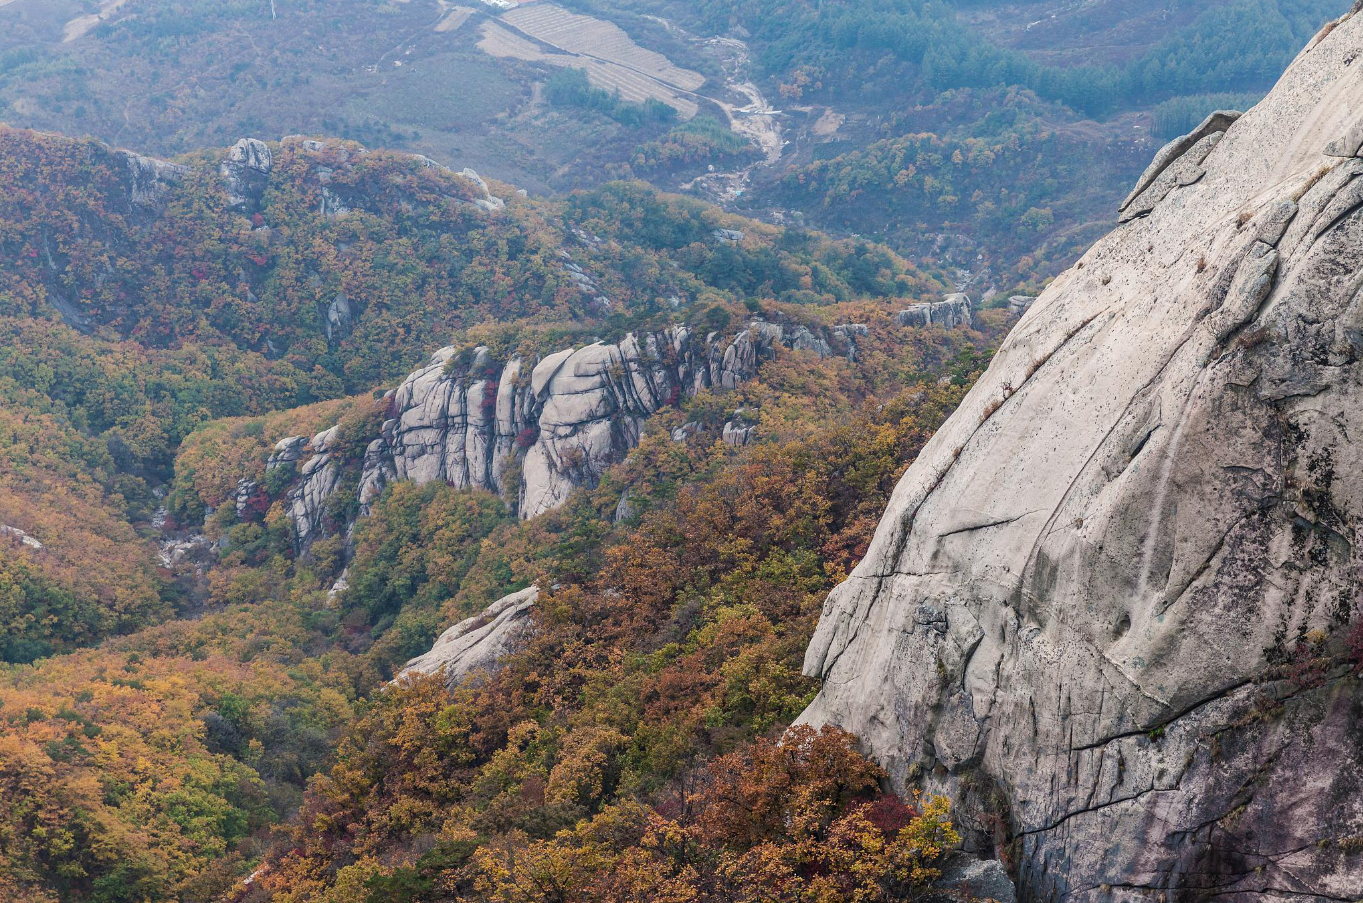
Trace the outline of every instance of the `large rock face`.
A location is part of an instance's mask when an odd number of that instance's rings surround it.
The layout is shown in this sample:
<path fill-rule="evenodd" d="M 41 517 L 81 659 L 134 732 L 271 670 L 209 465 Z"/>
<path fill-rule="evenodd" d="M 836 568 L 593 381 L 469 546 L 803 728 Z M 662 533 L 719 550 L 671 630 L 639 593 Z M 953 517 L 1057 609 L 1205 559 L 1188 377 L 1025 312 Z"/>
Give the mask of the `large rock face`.
<path fill-rule="evenodd" d="M 805 668 L 825 683 L 803 720 L 836 723 L 858 734 L 899 784 L 920 782 L 955 795 L 977 847 L 990 845 L 989 816 L 1009 839 L 1024 901 L 1357 900 L 1363 893 L 1363 691 L 1345 663 L 1284 679 L 1272 669 L 1304 644 L 1338 654 L 1346 624 L 1359 617 L 1359 567 L 1363 560 L 1363 159 L 1356 158 L 1363 114 L 1363 14 L 1322 31 L 1266 100 L 1245 116 L 1221 115 L 1162 154 L 1124 208 L 1126 221 L 1032 304 L 972 393 L 903 477 L 864 561 L 828 599 Z"/>
<path fill-rule="evenodd" d="M 449 347 L 435 353 L 427 366 L 412 373 L 390 397 L 390 417 L 366 450 L 358 491 L 361 515 L 367 512 L 389 481 L 399 479 L 425 484 L 439 479 L 457 488 L 481 489 L 505 496 L 513 491 L 521 518 L 535 517 L 562 504 L 576 487 L 596 486 L 604 472 L 638 444 L 645 420 L 663 408 L 706 389 L 728 390 L 755 376 L 760 365 L 783 346 L 822 355 L 835 353 L 828 340 L 807 329 L 755 320 L 731 339 L 702 336 L 681 325 L 649 334 L 630 334 L 618 343 L 564 349 L 538 359 L 498 361 L 483 346 L 461 354 Z M 291 454 L 288 464 L 298 461 L 307 447 L 313 452 L 299 468 L 300 479 L 288 495 L 288 511 L 301 552 L 324 530 L 326 501 L 342 483 L 341 465 L 330 451 L 336 437 L 333 430 L 317 435 L 309 445 L 301 436 L 281 441 L 276 455 Z M 847 355 L 855 348 L 855 334 L 828 333 Z M 520 473 L 516 483 L 509 483 L 510 472 Z M 754 438 L 750 427 L 743 440 Z"/>
<path fill-rule="evenodd" d="M 441 674 L 450 689 L 491 673 L 499 667 L 501 659 L 515 648 L 531 628 L 531 612 L 539 594 L 539 587 L 531 586 L 499 599 L 477 616 L 462 621 L 447 629 L 435 642 L 431 650 L 407 663 L 397 679 L 422 674 Z"/>

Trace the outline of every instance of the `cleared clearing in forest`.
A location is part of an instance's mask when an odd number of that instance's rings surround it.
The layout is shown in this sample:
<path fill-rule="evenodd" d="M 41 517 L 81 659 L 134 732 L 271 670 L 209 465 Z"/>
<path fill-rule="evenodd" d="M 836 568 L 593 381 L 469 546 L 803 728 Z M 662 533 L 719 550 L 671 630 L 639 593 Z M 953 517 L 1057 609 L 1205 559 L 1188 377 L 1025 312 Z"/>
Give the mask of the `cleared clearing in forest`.
<path fill-rule="evenodd" d="M 449 10 L 435 27 L 436 32 L 450 32 L 458 30 L 476 11 L 469 7 L 456 6 Z"/>
<path fill-rule="evenodd" d="M 502 15 L 502 20 L 533 38 L 558 48 L 624 67 L 683 91 L 694 92 L 704 84 L 705 77 L 696 72 L 678 67 L 662 54 L 640 47 L 618 26 L 589 16 L 574 14 L 552 3 L 518 7 Z"/>
<path fill-rule="evenodd" d="M 493 56 L 539 62 L 563 67 L 584 69 L 592 86 L 619 93 L 622 99 L 638 103 L 653 98 L 676 108 L 683 119 L 691 119 L 699 110 L 698 104 L 685 94 L 703 85 L 704 77 L 698 73 L 675 66 L 666 57 L 638 46 L 621 30 L 612 24 L 573 14 L 553 5 L 546 4 L 520 8 L 482 26 L 479 48 Z M 546 49 L 545 44 L 560 51 Z"/>

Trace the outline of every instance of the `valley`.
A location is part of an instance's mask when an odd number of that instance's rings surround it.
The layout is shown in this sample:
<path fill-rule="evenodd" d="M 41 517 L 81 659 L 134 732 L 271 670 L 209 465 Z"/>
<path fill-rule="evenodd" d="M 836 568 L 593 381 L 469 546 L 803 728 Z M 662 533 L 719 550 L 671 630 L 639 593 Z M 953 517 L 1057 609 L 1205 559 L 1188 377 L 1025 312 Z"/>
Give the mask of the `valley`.
<path fill-rule="evenodd" d="M 0 895 L 25 903 L 1351 903 L 1363 881 L 1363 600 L 1359 587 L 1363 225 L 1362 14 L 1346 0 L 525 0 L 0 0 Z"/>

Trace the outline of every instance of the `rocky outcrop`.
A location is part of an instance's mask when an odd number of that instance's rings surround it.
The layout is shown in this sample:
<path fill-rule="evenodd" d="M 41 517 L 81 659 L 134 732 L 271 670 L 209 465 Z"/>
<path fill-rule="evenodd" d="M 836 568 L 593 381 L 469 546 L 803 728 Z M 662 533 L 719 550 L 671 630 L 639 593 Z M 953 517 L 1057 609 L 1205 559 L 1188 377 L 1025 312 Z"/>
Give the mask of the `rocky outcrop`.
<path fill-rule="evenodd" d="M 338 293 L 328 305 L 325 311 L 325 331 L 328 341 L 335 342 L 344 338 L 352 332 L 361 311 L 358 305 L 350 300 L 344 293 Z"/>
<path fill-rule="evenodd" d="M 149 206 L 155 204 L 166 185 L 180 181 L 187 170 L 182 166 L 127 151 L 119 151 L 127 166 L 128 178 L 128 193 L 133 204 L 137 206 Z"/>
<path fill-rule="evenodd" d="M 949 855 L 941 867 L 941 877 L 934 883 L 934 887 L 945 891 L 954 892 L 948 899 L 975 901 L 992 901 L 996 903 L 1016 903 L 1016 890 L 1002 862 L 998 860 L 982 860 L 957 852 Z"/>
<path fill-rule="evenodd" d="M 858 340 L 869 336 L 869 327 L 865 324 L 842 324 L 832 327 L 833 334 L 846 348 L 846 356 L 849 361 L 854 363 L 858 360 L 859 354 Z"/>
<path fill-rule="evenodd" d="M 1201 164 L 1220 140 L 1226 131 L 1242 114 L 1236 111 L 1218 111 L 1211 114 L 1193 131 L 1166 144 L 1156 155 L 1120 208 L 1120 220 L 1125 221 L 1147 214 L 1175 188 L 1193 184 L 1206 174 Z"/>
<path fill-rule="evenodd" d="M 780 348 L 794 348 L 818 354 L 835 353 L 828 339 L 802 327 L 759 321 L 752 322 L 726 343 L 716 335 L 700 336 L 684 325 L 648 334 L 630 334 L 618 343 L 569 348 L 537 359 L 497 360 L 484 346 L 461 353 L 449 347 L 435 353 L 427 366 L 413 373 L 388 397 L 389 417 L 366 449 L 357 492 L 362 516 L 391 480 L 442 481 L 452 486 L 513 495 L 521 518 L 534 517 L 562 504 L 577 487 L 597 485 L 603 473 L 637 445 L 646 419 L 704 389 L 730 390 L 755 376 L 760 365 Z M 300 480 L 287 498 L 299 550 L 304 551 L 324 526 L 326 500 L 339 485 L 343 469 L 328 450 L 334 439 L 334 429 L 312 439 L 313 456 L 300 468 Z M 741 445 L 755 437 L 754 428 L 747 421 L 725 427 L 724 440 Z M 302 442 L 297 436 L 278 445 L 275 457 L 299 454 Z"/>
<path fill-rule="evenodd" d="M 604 312 L 609 311 L 613 305 L 611 299 L 603 293 L 593 277 L 579 264 L 575 261 L 571 253 L 565 248 L 560 248 L 558 253 L 561 260 L 561 270 L 582 294 L 593 301 L 599 311 Z"/>
<path fill-rule="evenodd" d="M 895 315 L 895 322 L 902 327 L 920 327 L 936 326 L 947 329 L 973 325 L 971 300 L 964 294 L 957 293 L 948 295 L 942 301 L 917 303 Z"/>
<path fill-rule="evenodd" d="M 430 651 L 408 662 L 398 679 L 421 674 L 442 674 L 450 690 L 496 671 L 502 658 L 514 649 L 527 634 L 531 626 L 531 611 L 539 595 L 539 587 L 533 586 L 503 597 L 476 616 L 460 622 L 446 630 L 435 642 Z"/>
<path fill-rule="evenodd" d="M 748 418 L 745 411 L 740 408 L 724 425 L 721 432 L 722 441 L 730 446 L 741 447 L 748 445 L 757 438 L 757 424 Z"/>
<path fill-rule="evenodd" d="M 459 174 L 472 183 L 479 189 L 481 195 L 473 200 L 474 205 L 487 212 L 495 212 L 501 210 L 505 205 L 503 199 L 492 194 L 486 181 L 474 170 L 465 168 Z"/>
<path fill-rule="evenodd" d="M 1258 107 L 1238 119 L 1216 118 L 1164 153 L 1126 206 L 1142 208 L 1045 290 L 1002 346 L 987 373 L 904 474 L 863 562 L 828 599 L 804 665 L 823 685 L 803 721 L 837 724 L 857 734 L 900 787 L 914 782 L 957 797 L 959 817 L 978 850 L 1002 843 L 1015 861 L 1021 899 L 1039 901 L 1354 901 L 1363 885 L 1363 683 L 1353 677 L 1343 639 L 1360 617 L 1358 579 L 1363 550 L 1363 159 L 1326 154 L 1363 108 L 1363 15 L 1330 28 Z"/>
<path fill-rule="evenodd" d="M 276 444 L 272 453 L 267 462 L 266 468 L 267 472 L 280 467 L 294 467 L 303 456 L 308 446 L 308 439 L 304 436 L 295 436 L 282 439 Z"/>
<path fill-rule="evenodd" d="M 294 529 L 296 547 L 300 553 L 306 553 L 314 541 L 325 532 L 327 525 L 326 502 L 340 484 L 343 475 L 342 463 L 332 450 L 340 432 L 338 425 L 318 434 L 308 444 L 313 454 L 299 470 L 299 481 L 286 495 L 286 510 Z M 296 443 L 297 437 L 280 441 L 280 446 L 290 443 Z"/>
<path fill-rule="evenodd" d="M 266 142 L 253 138 L 242 138 L 228 150 L 226 157 L 220 165 L 219 174 L 231 208 L 249 213 L 258 210 L 273 167 L 272 153 Z"/>
<path fill-rule="evenodd" d="M 44 544 L 27 532 L 19 528 L 7 525 L 0 525 L 0 539 L 17 546 L 21 546 L 34 551 L 41 551 L 45 548 Z"/>
<path fill-rule="evenodd" d="M 242 138 L 231 147 L 219 166 L 219 175 L 231 209 L 248 215 L 260 212 L 264 194 L 275 166 L 275 157 L 270 145 L 258 138 Z M 369 153 L 366 149 L 352 142 L 326 141 L 291 134 L 281 139 L 278 146 L 300 148 L 308 154 L 321 155 L 321 161 L 312 169 L 319 184 L 319 214 L 332 219 L 345 216 L 358 206 L 364 206 L 365 199 L 348 196 L 331 185 L 338 169 Z M 468 190 L 456 199 L 488 213 L 498 212 L 505 207 L 505 201 L 492 193 L 489 185 L 478 173 L 470 169 L 456 171 L 424 155 L 412 154 L 411 159 L 422 166 L 455 176 Z M 175 167 L 176 173 L 168 173 L 163 169 L 174 165 L 149 160 L 163 168 L 157 173 L 162 180 L 184 173 L 184 167 Z M 328 337 L 334 327 L 328 310 Z"/>
<path fill-rule="evenodd" d="M 188 171 L 187 167 L 124 150 L 113 151 L 116 157 L 121 159 L 126 169 L 126 189 L 128 198 L 134 207 L 150 207 L 156 205 L 164 191 L 168 186 L 179 182 Z"/>
<path fill-rule="evenodd" d="M 243 521 L 251 519 L 260 505 L 264 500 L 258 482 L 241 478 L 238 482 L 233 498 L 234 508 L 238 520 Z"/>

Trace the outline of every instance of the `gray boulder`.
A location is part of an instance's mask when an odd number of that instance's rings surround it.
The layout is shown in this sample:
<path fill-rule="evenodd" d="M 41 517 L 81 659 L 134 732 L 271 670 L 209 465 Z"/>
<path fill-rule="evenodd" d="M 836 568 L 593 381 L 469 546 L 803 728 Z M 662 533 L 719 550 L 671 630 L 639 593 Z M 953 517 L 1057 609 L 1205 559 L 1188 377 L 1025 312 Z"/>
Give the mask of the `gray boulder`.
<path fill-rule="evenodd" d="M 942 875 L 933 885 L 939 889 L 953 891 L 959 899 L 990 901 L 994 903 L 1017 903 L 1017 892 L 1002 862 L 995 859 L 984 860 L 959 853 L 951 854 L 941 867 Z"/>
<path fill-rule="evenodd" d="M 273 167 L 272 153 L 266 142 L 253 138 L 242 138 L 231 147 L 219 168 L 219 174 L 228 198 L 229 207 L 245 212 L 254 212 L 258 210 Z"/>
<path fill-rule="evenodd" d="M 460 685 L 476 681 L 496 671 L 503 657 L 512 651 L 527 634 L 531 626 L 531 612 L 539 594 L 539 587 L 533 586 L 505 596 L 476 616 L 457 623 L 440 635 L 430 651 L 410 661 L 398 676 L 399 680 L 419 674 L 443 674 L 447 686 L 452 690 Z"/>
<path fill-rule="evenodd" d="M 27 532 L 19 528 L 7 525 L 0 525 L 0 537 L 15 545 L 21 546 L 36 551 L 44 550 L 44 544 Z"/>
<path fill-rule="evenodd" d="M 304 436 L 294 436 L 285 438 L 277 442 L 272 453 L 267 462 L 266 468 L 267 472 L 278 467 L 295 465 L 302 457 L 308 445 L 308 438 Z"/>
<path fill-rule="evenodd" d="M 1325 154 L 1363 108 L 1363 16 L 1344 18 L 1296 60 L 1267 99 L 1222 130 L 1197 163 L 1200 179 L 1176 179 L 1144 215 L 1120 226 L 1049 287 L 1007 338 L 984 376 L 903 476 L 863 561 L 828 600 L 806 656 L 805 672 L 824 681 L 803 722 L 837 724 L 857 734 L 899 787 L 917 783 L 951 796 L 971 847 L 990 855 L 999 824 L 1011 840 L 1021 898 L 1096 903 L 1214 899 L 1223 903 L 1358 899 L 1363 888 L 1363 692 L 1346 659 L 1345 637 L 1361 616 L 1357 577 L 1363 564 L 1363 240 L 1363 159 Z M 1177 165 L 1177 157 L 1141 181 L 1135 203 Z"/>
<path fill-rule="evenodd" d="M 972 306 L 969 298 L 960 292 L 946 296 L 942 301 L 917 303 L 896 314 L 895 321 L 898 326 L 924 328 L 930 326 L 952 329 L 973 324 Z"/>
<path fill-rule="evenodd" d="M 325 331 L 328 341 L 338 341 L 349 335 L 353 330 L 358 313 L 357 306 L 343 293 L 338 293 L 326 308 L 325 317 Z"/>
<path fill-rule="evenodd" d="M 478 173 L 471 169 L 466 168 L 458 174 L 473 183 L 480 193 L 480 196 L 475 198 L 472 203 L 479 208 L 490 213 L 502 210 L 505 205 L 503 199 L 491 194 L 488 184 Z"/>

